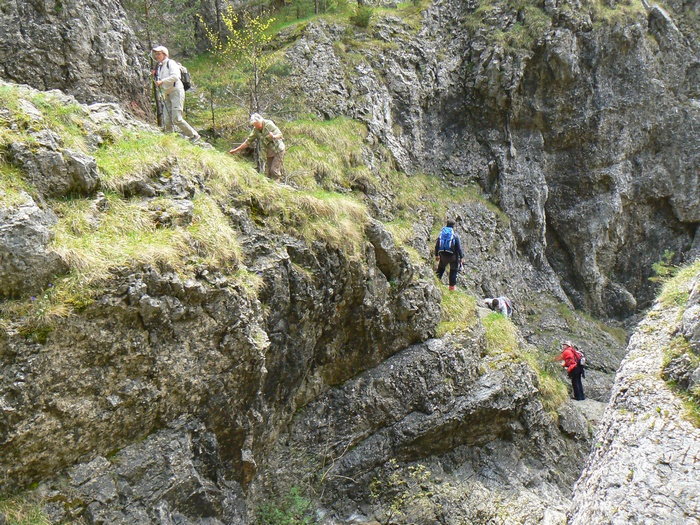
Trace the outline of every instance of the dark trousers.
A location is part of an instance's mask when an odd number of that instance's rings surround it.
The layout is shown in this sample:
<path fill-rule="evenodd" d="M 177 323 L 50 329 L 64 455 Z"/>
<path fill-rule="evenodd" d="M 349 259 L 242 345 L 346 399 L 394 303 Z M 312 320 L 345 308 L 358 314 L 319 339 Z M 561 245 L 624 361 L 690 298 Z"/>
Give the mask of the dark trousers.
<path fill-rule="evenodd" d="M 455 286 L 456 284 L 458 268 L 458 259 L 457 254 L 451 254 L 443 252 L 440 252 L 438 266 L 436 273 L 439 279 L 441 279 L 448 264 L 450 265 L 449 276 L 449 286 Z"/>
<path fill-rule="evenodd" d="M 568 373 L 570 379 L 571 379 L 573 390 L 575 400 L 585 400 L 585 397 L 582 382 L 582 376 L 583 370 L 581 366 L 577 365 L 572 371 Z"/>

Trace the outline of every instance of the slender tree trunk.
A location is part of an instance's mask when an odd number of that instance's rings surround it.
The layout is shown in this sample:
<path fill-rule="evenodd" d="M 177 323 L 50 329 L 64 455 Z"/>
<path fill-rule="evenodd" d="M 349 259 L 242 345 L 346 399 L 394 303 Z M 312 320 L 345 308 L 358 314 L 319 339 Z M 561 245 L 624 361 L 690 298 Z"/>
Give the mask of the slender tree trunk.
<path fill-rule="evenodd" d="M 214 93 L 213 89 L 209 89 L 210 99 L 210 108 L 211 114 L 212 128 L 215 132 L 215 119 L 214 98 Z"/>
<path fill-rule="evenodd" d="M 151 52 L 153 46 L 150 29 L 149 0 L 144 0 L 145 25 L 149 51 L 149 64 L 151 68 L 151 72 L 157 68 Z M 157 87 L 155 83 L 155 79 L 151 76 L 152 95 L 155 102 L 157 126 L 162 126 L 163 124 L 162 108 L 160 103 L 159 103 Z"/>
<path fill-rule="evenodd" d="M 220 41 L 223 41 L 222 29 L 221 8 L 219 0 L 214 0 L 216 19 L 217 34 Z"/>

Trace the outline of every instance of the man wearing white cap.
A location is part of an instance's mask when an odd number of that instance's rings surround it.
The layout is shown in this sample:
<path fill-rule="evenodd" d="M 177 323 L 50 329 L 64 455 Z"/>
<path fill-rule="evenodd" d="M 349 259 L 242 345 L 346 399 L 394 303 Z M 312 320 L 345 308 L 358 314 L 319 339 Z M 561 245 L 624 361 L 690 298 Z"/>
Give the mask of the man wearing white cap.
<path fill-rule="evenodd" d="M 167 48 L 163 46 L 158 46 L 152 49 L 152 55 L 158 63 L 157 69 L 153 72 L 156 84 L 163 94 L 164 118 L 164 131 L 173 133 L 175 125 L 195 144 L 200 138 L 199 134 L 186 122 L 182 116 L 184 106 L 185 92 L 181 79 L 180 66 L 173 60 L 169 59 L 169 53 Z"/>

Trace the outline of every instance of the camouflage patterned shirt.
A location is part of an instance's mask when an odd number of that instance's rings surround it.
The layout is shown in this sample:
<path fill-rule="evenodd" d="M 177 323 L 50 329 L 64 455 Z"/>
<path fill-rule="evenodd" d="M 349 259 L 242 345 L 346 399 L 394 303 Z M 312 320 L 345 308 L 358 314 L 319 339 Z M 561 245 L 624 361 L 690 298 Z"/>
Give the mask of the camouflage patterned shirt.
<path fill-rule="evenodd" d="M 281 138 L 276 140 L 269 137 L 270 132 L 274 135 L 281 135 L 282 133 L 272 120 L 264 119 L 261 131 L 254 127 L 245 142 L 250 146 L 256 139 L 261 139 L 261 145 L 266 151 L 268 157 L 273 156 L 285 150 L 285 146 L 283 141 Z"/>

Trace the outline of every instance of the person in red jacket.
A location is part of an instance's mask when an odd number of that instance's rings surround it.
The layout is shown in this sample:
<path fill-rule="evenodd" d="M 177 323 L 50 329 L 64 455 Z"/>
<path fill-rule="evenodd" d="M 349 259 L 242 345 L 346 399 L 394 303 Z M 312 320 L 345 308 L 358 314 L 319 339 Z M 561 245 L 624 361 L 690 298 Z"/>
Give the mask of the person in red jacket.
<path fill-rule="evenodd" d="M 580 356 L 571 341 L 564 341 L 560 344 L 563 350 L 559 356 L 555 357 L 555 361 L 562 361 L 562 365 L 567 371 L 568 375 L 571 380 L 575 400 L 585 400 L 585 397 L 581 378 L 584 372 L 583 366 L 579 362 Z"/>

